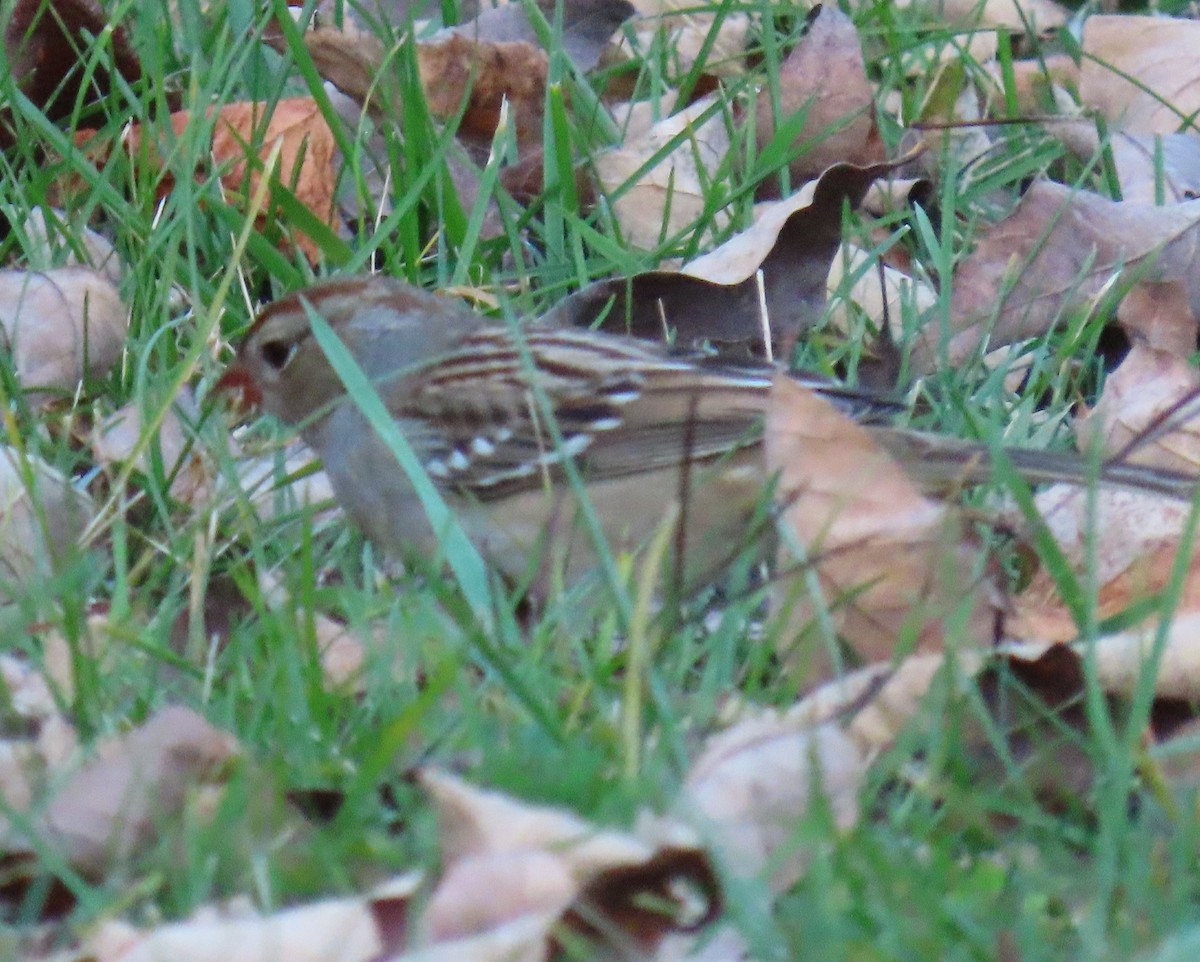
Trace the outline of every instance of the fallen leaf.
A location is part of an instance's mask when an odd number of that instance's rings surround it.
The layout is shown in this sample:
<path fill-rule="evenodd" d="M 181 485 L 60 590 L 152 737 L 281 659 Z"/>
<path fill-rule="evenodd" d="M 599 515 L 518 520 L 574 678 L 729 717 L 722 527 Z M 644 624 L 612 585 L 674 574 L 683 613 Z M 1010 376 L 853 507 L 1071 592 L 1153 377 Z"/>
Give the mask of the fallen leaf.
<path fill-rule="evenodd" d="M 1184 360 L 1194 353 L 1200 323 L 1185 280 L 1160 281 L 1135 284 L 1118 306 L 1118 321 L 1133 344 L 1154 351 L 1161 351 Z"/>
<path fill-rule="evenodd" d="M 29 823 L 36 842 L 11 823 L 4 829 L 2 848 L 8 854 L 32 857 L 47 845 L 86 878 L 97 879 L 152 841 L 163 821 L 178 813 L 190 788 L 200 781 L 217 778 L 221 768 L 238 751 L 234 737 L 217 729 L 191 710 L 179 707 L 166 707 L 124 737 L 111 752 L 86 764 L 57 791 L 44 810 L 34 813 Z"/>
<path fill-rule="evenodd" d="M 143 420 L 141 407 L 136 401 L 126 405 L 94 427 L 89 442 L 98 465 L 111 469 L 124 464 L 137 451 L 136 466 L 143 474 L 152 475 L 154 459 L 158 461 L 163 477 L 170 480 L 168 491 L 173 498 L 185 504 L 198 505 L 210 498 L 216 484 L 216 468 L 205 456 L 201 448 L 193 444 L 179 412 L 185 411 L 189 420 L 194 421 L 197 415 L 195 401 L 187 387 L 161 418 L 154 436 L 148 444 L 142 444 Z"/>
<path fill-rule="evenodd" d="M 333 197 L 336 169 L 336 142 L 317 103 L 309 97 L 279 100 L 273 107 L 261 102 L 230 103 L 218 110 L 212 133 L 212 160 L 225 190 L 235 196 L 252 199 L 258 191 L 262 175 L 261 163 L 278 144 L 280 150 L 277 167 L 269 172 L 319 219 L 336 230 L 335 207 Z M 320 249 L 312 238 L 298 230 L 295 235 L 296 244 L 314 264 L 320 259 Z M 171 124 L 176 136 L 181 136 L 193 121 L 188 111 L 171 115 Z M 135 131 L 129 139 L 129 148 L 136 153 L 141 134 Z M 259 215 L 261 222 L 278 216 L 268 203 L 267 210 Z M 171 190 L 170 180 L 160 185 L 160 193 Z"/>
<path fill-rule="evenodd" d="M 392 954 L 395 939 L 384 939 L 375 914 L 380 902 L 409 904 L 416 891 L 420 876 L 406 875 L 389 881 L 365 896 L 330 899 L 288 909 L 266 916 L 214 917 L 211 911 L 191 920 L 140 931 L 122 923 L 102 923 L 86 942 L 96 962 L 216 962 L 370 962 Z"/>
<path fill-rule="evenodd" d="M 634 6 L 626 0 L 565 0 L 561 5 L 561 50 L 581 73 L 587 73 L 596 67 L 614 34 L 635 12 Z M 441 34 L 457 34 L 473 42 L 521 42 L 533 45 L 539 44 L 538 34 L 531 25 L 527 11 L 518 3 L 507 3 L 480 12 L 474 19 L 444 30 Z M 543 0 L 538 5 L 549 23 L 553 24 L 556 16 L 555 4 Z M 433 41 L 441 36 L 435 33 Z"/>
<path fill-rule="evenodd" d="M 0 271 L 0 324 L 18 376 L 33 403 L 46 401 L 65 393 L 72 394 L 85 376 L 103 377 L 118 359 L 125 346 L 128 311 L 112 281 L 90 267 L 64 266 L 41 272 L 12 270 Z"/>
<path fill-rule="evenodd" d="M 1115 168 L 1123 202 L 1152 205 L 1179 203 L 1200 198 L 1200 140 L 1193 134 L 1139 134 L 1109 129 L 1106 143 Z M 1056 123 L 1051 128 L 1076 156 L 1085 161 L 1095 162 L 1102 157 L 1100 140 L 1093 118 L 1083 118 L 1077 123 Z"/>
<path fill-rule="evenodd" d="M 928 282 L 913 278 L 894 268 L 871 258 L 867 251 L 850 244 L 844 244 L 833 259 L 827 282 L 827 290 L 830 301 L 828 316 L 831 324 L 845 334 L 854 331 L 852 311 L 857 311 L 870 322 L 870 330 L 882 331 L 886 320 L 894 343 L 900 343 L 905 335 L 905 328 L 913 319 L 927 316 L 939 302 L 938 294 Z"/>
<path fill-rule="evenodd" d="M 1198 132 L 1193 120 L 1200 109 L 1200 71 L 1194 53 L 1200 41 L 1200 23 L 1188 18 L 1122 15 L 1090 16 L 1084 20 L 1082 43 L 1083 55 L 1079 96 L 1084 106 L 1098 111 L 1111 124 L 1131 133 L 1172 134 L 1182 131 Z"/>
<path fill-rule="evenodd" d="M 286 448 L 259 453 L 245 453 L 238 463 L 236 481 L 230 483 L 228 494 L 235 497 L 246 496 L 258 519 L 266 523 L 302 510 L 320 506 L 327 512 L 339 511 L 328 475 L 319 465 L 319 459 L 302 441 L 293 441 Z"/>
<path fill-rule="evenodd" d="M 555 920 L 563 914 L 579 894 L 579 883 L 563 859 L 549 851 L 538 849 L 523 850 L 467 856 L 451 861 L 430 897 L 422 917 L 423 936 L 429 942 L 439 942 L 479 935 L 521 917 L 536 914 Z"/>
<path fill-rule="evenodd" d="M 654 844 L 625 833 L 603 829 L 561 809 L 528 805 L 495 792 L 482 790 L 448 774 L 427 769 L 419 776 L 437 811 L 445 871 L 430 899 L 430 925 L 439 933 L 457 937 L 486 929 L 497 930 L 525 916 L 545 919 L 544 939 L 551 939 L 555 921 L 579 936 L 609 943 L 633 945 L 648 954 L 668 933 L 709 923 L 721 910 L 721 892 L 708 857 L 692 843 Z M 676 890 L 686 882 L 698 895 L 698 901 Z"/>
<path fill-rule="evenodd" d="M 18 0 L 5 16 L 4 51 L 8 72 L 35 107 L 53 121 L 69 118 L 77 109 L 86 108 L 109 96 L 114 85 L 114 74 L 136 89 L 143 76 L 140 61 L 124 27 L 110 22 L 106 12 L 96 0 Z M 0 112 L 0 148 L 6 149 L 15 142 L 18 132 L 13 126 L 10 107 Z M 86 52 L 97 46 L 99 37 L 105 38 L 104 46 L 112 55 L 91 60 Z"/>
<path fill-rule="evenodd" d="M 799 574 L 782 582 L 778 593 L 793 625 L 802 626 L 820 618 L 812 606 L 824 608 L 840 636 L 862 656 L 870 659 L 941 647 L 949 641 L 957 648 L 991 643 L 996 634 L 1002 604 L 990 589 L 986 557 L 970 536 L 965 519 L 952 508 L 927 499 L 868 430 L 789 377 L 776 378 L 764 435 L 768 471 L 778 472 L 776 499 L 784 506 L 782 518 L 788 532 L 803 548 Z M 792 650 L 788 656 L 814 666 L 824 660 L 828 652 Z M 820 597 L 808 597 L 805 572 L 811 568 L 820 586 Z"/>
<path fill-rule="evenodd" d="M 595 156 L 596 175 L 603 191 L 613 196 L 611 206 L 627 244 L 652 250 L 694 225 L 710 206 L 711 185 L 731 146 L 724 112 L 712 109 L 716 98 L 708 97 L 653 125 L 648 132 Z M 680 142 L 645 171 L 641 169 L 678 137 Z M 725 219 L 715 218 L 709 230 L 719 230 Z"/>
<path fill-rule="evenodd" d="M 45 271 L 64 265 L 82 265 L 97 270 L 114 285 L 119 285 L 125 269 L 109 240 L 81 223 L 76 222 L 64 211 L 46 206 L 18 212 L 14 206 L 0 207 L 10 224 L 23 238 L 22 248 L 27 266 L 35 270 Z"/>
<path fill-rule="evenodd" d="M 376 33 L 361 26 L 346 10 L 344 17 L 311 17 L 305 24 L 303 36 L 305 47 L 320 76 L 375 115 L 399 112 L 398 73 L 383 66 L 396 52 L 388 49 Z M 275 23 L 263 32 L 263 41 L 283 56 L 290 56 L 288 41 Z M 290 15 L 299 16 L 301 11 L 296 8 L 289 8 Z"/>
<path fill-rule="evenodd" d="M 604 830 L 563 809 L 529 805 L 498 792 L 481 789 L 446 773 L 431 769 L 423 769 L 419 779 L 437 811 L 443 863 L 449 867 L 462 858 L 529 850 L 553 850 L 559 853 L 576 879 L 584 880 L 611 866 L 643 861 L 652 853 L 651 847 L 624 833 Z"/>
<path fill-rule="evenodd" d="M 464 110 L 457 133 L 465 142 L 485 150 L 490 148 L 501 114 L 501 105 L 507 101 L 509 121 L 515 128 L 519 153 L 525 154 L 541 145 L 543 112 L 548 66 L 548 56 L 538 45 L 525 40 L 509 41 L 473 40 L 462 29 L 446 32 L 416 44 L 417 68 L 430 113 L 439 120 L 450 120 Z M 351 16 L 339 22 L 328 16 L 315 24 L 310 20 L 303 34 L 305 45 L 321 76 L 364 106 L 378 121 L 402 116 L 398 77 L 400 73 L 393 62 L 399 51 L 388 48 L 378 36 L 358 25 Z M 280 30 L 264 33 L 264 41 L 286 55 L 288 43 Z M 615 0 L 611 0 L 610 13 L 619 10 Z"/>
<path fill-rule="evenodd" d="M 903 0 L 896 6 L 920 10 L 941 22 L 967 27 L 994 27 L 1005 28 L 1015 32 L 1037 35 L 1065 25 L 1069 15 L 1067 9 L 1052 0 Z"/>
<path fill-rule="evenodd" d="M 949 330 L 926 330 L 913 353 L 913 367 L 920 372 L 961 363 L 986 344 L 991 348 L 1045 334 L 1071 310 L 1089 308 L 1093 300 L 1109 290 L 1120 271 L 1129 271 L 1141 282 L 1185 281 L 1191 294 L 1200 239 L 1195 227 L 1200 221 L 1200 200 L 1162 207 L 1113 202 L 1091 193 L 1038 179 L 1026 192 L 1013 214 L 980 234 L 975 251 L 961 262 L 954 277 Z"/>
<path fill-rule="evenodd" d="M 756 103 L 755 131 L 760 151 L 773 141 L 779 128 L 797 114 L 804 113 L 803 125 L 792 143 L 803 151 L 789 164 L 792 177 L 807 179 L 815 177 L 834 163 L 868 164 L 882 160 L 881 144 L 874 136 L 874 97 L 867 75 L 859 38 L 853 22 L 835 6 L 824 4 L 813 8 L 806 33 L 779 68 L 778 91 L 761 90 Z"/>
<path fill-rule="evenodd" d="M 14 589 L 25 590 L 24 586 L 37 584 L 73 556 L 85 530 L 94 517 L 95 509 L 90 496 L 75 487 L 58 471 L 30 455 L 20 455 L 13 448 L 0 447 L 0 595 L 12 595 Z"/>
<path fill-rule="evenodd" d="M 431 114 L 442 120 L 455 116 L 465 100 L 467 105 L 458 129 L 459 138 L 486 149 L 490 148 L 505 102 L 516 136 L 518 153 L 523 154 L 541 144 L 544 102 L 549 61 L 545 52 L 534 44 L 525 42 L 501 42 L 475 43 L 458 33 L 442 39 L 419 44 L 417 50 L 420 76 Z"/>
<path fill-rule="evenodd" d="M 1080 451 L 1098 450 L 1107 457 L 1118 457 L 1127 462 L 1187 472 L 1200 475 L 1200 421 L 1195 414 L 1190 414 L 1186 403 L 1194 401 L 1200 388 L 1200 375 L 1184 357 L 1135 342 L 1130 352 L 1116 369 L 1106 378 L 1101 396 L 1092 409 L 1076 419 L 1075 430 Z"/>
<path fill-rule="evenodd" d="M 784 893 L 802 877 L 810 854 L 797 844 L 795 831 L 818 793 L 825 798 L 837 827 L 847 829 L 858 820 L 858 795 L 867 769 L 856 747 L 836 724 L 798 725 L 774 712 L 763 712 L 756 717 L 745 718 L 709 739 L 688 772 L 675 810 L 679 818 L 695 824 L 701 835 L 713 837 L 721 849 L 724 862 L 740 874 L 755 875 L 769 869 L 772 891 Z"/>
<path fill-rule="evenodd" d="M 891 164 L 863 168 L 838 164 L 789 199 L 762 208 L 753 226 L 685 267 L 682 272 L 650 271 L 623 278 L 599 281 L 560 301 L 540 322 L 553 326 L 597 326 L 656 340 L 673 330 L 677 344 L 695 345 L 710 342 L 761 354 L 764 324 L 756 272 L 761 269 L 769 326 L 776 356 L 783 356 L 801 332 L 821 318 L 830 263 L 840 243 L 843 205 L 856 206 L 872 182 L 891 168 Z"/>
<path fill-rule="evenodd" d="M 701 68 L 704 73 L 716 77 L 733 77 L 743 73 L 751 23 L 749 14 L 735 9 L 722 9 L 719 14 L 690 0 L 633 0 L 633 5 L 640 16 L 632 25 L 633 40 L 623 37 L 620 46 L 627 47 L 636 59 L 643 60 L 652 49 L 666 50 L 675 76 L 683 77 L 695 68 L 701 54 L 705 57 Z"/>
<path fill-rule="evenodd" d="M 48 778 L 61 769 L 77 748 L 77 739 L 73 726 L 62 713 L 45 675 L 27 661 L 13 654 L 1 654 L 0 659 L 0 676 L 7 697 L 3 712 L 5 735 L 0 741 L 0 797 L 7 810 L 28 811 L 44 789 Z"/>

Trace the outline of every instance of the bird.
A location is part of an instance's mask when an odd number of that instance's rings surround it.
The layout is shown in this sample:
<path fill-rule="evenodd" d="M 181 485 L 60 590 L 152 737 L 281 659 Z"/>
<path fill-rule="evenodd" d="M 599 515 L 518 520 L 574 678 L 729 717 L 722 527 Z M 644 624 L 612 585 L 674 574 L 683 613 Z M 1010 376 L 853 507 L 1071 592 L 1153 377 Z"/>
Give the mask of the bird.
<path fill-rule="evenodd" d="M 310 311 L 324 318 L 376 388 L 398 427 L 476 547 L 507 579 L 527 585 L 574 584 L 597 567 L 597 545 L 582 518 L 577 486 L 570 483 L 568 462 L 575 466 L 609 550 L 634 551 L 668 520 L 684 528 L 673 541 L 681 583 L 694 587 L 715 580 L 747 543 L 762 538 L 768 525 L 757 524 L 770 482 L 761 454 L 761 427 L 777 370 L 773 365 L 730 361 L 707 352 L 590 329 L 515 325 L 479 314 L 460 300 L 381 275 L 339 277 L 284 296 L 263 308 L 216 387 L 238 395 L 242 407 L 259 407 L 297 429 L 322 460 L 337 500 L 361 530 L 387 553 L 404 558 L 436 556 L 443 536 L 430 522 L 413 485 L 345 388 L 312 332 Z M 903 464 L 917 464 L 927 479 L 960 486 L 985 480 L 992 470 L 986 445 L 886 426 L 898 406 L 895 399 L 805 373 L 788 373 L 873 429 L 881 444 Z M 1014 466 L 1031 481 L 1085 480 L 1092 474 L 1078 455 L 1017 450 L 1007 452 Z M 1133 466 L 1106 466 L 1107 480 L 1153 488 Z M 1195 489 L 1195 479 L 1166 479 L 1168 493 Z"/>

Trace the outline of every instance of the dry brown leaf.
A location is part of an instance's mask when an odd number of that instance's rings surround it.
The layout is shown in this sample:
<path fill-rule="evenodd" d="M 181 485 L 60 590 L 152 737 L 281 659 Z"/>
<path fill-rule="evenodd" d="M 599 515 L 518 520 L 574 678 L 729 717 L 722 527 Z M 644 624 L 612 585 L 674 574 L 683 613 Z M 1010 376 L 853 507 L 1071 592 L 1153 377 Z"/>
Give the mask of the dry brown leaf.
<path fill-rule="evenodd" d="M 1200 42 L 1200 23 L 1192 19 L 1123 15 L 1091 16 L 1084 21 L 1082 44 L 1084 54 L 1080 83 L 1080 98 L 1085 107 L 1093 108 L 1114 125 L 1132 133 L 1171 134 L 1184 130 L 1196 131 L 1194 117 L 1200 109 L 1200 64 L 1194 54 Z"/>
<path fill-rule="evenodd" d="M 14 270 L 0 271 L 0 324 L 17 372 L 32 401 L 46 400 L 63 393 L 73 393 L 84 376 L 104 376 L 119 358 L 125 345 L 128 311 L 113 283 L 104 275 L 89 267 L 63 266 L 40 273 Z"/>
<path fill-rule="evenodd" d="M 337 225 L 334 201 L 336 141 L 317 103 L 309 97 L 279 100 L 267 117 L 268 105 L 257 102 L 234 103 L 221 108 L 213 130 L 212 157 L 226 191 L 252 199 L 259 188 L 261 173 L 257 162 L 265 159 L 277 144 L 281 144 L 278 165 L 271 173 L 321 221 L 335 229 Z M 320 250 L 315 241 L 301 231 L 295 233 L 295 243 L 313 263 L 320 259 Z M 172 127 L 178 137 L 191 122 L 190 114 L 183 112 L 171 115 Z M 247 157 L 248 150 L 255 152 L 254 163 Z"/>
<path fill-rule="evenodd" d="M 1132 342 L 1150 349 L 1162 351 L 1182 359 L 1190 357 L 1194 351 L 1200 320 L 1197 316 L 1185 280 L 1147 282 L 1135 285 L 1124 298 L 1118 308 L 1118 320 Z"/>
<path fill-rule="evenodd" d="M 530 41 L 476 41 L 457 29 L 416 45 L 418 70 L 431 114 L 444 121 L 457 115 L 465 100 L 466 107 L 458 133 L 467 141 L 483 148 L 490 146 L 500 117 L 502 103 L 508 101 L 509 121 L 515 128 L 521 154 L 540 145 L 543 106 L 548 65 L 546 53 Z M 340 27 L 334 18 L 322 18 L 316 27 L 310 25 L 304 34 L 305 45 L 323 77 L 379 117 L 400 117 L 400 102 L 395 61 L 398 50 L 389 50 L 377 36 L 346 17 Z M 268 32 L 263 40 L 284 54 L 288 45 L 281 32 Z"/>
<path fill-rule="evenodd" d="M 1108 543 L 1103 546 L 1108 552 L 1100 561 L 1110 568 L 1096 595 L 1095 614 L 1099 621 L 1117 616 L 1165 591 L 1174 577 L 1179 554 L 1178 536 L 1154 538 L 1155 531 L 1152 527 L 1145 535 L 1134 538 L 1134 545 L 1124 554 L 1119 553 L 1121 546 Z M 1045 570 L 1039 570 L 1025 590 L 1013 600 L 1011 619 L 1006 623 L 1015 638 L 1062 642 L 1073 641 L 1079 635 L 1079 627 L 1069 608 L 1063 603 L 1058 583 Z M 1181 588 L 1179 611 L 1195 611 L 1200 608 L 1200 575 L 1193 559 Z M 1144 515 L 1123 516 L 1109 511 L 1116 523 L 1137 523 Z M 1151 508 L 1147 513 L 1151 524 L 1160 521 Z M 1158 621 L 1153 615 L 1147 617 L 1146 622 Z"/>
<path fill-rule="evenodd" d="M 825 4 L 815 7 L 807 31 L 780 67 L 777 107 L 769 90 L 760 91 L 756 106 L 755 130 L 760 150 L 774 139 L 778 127 L 803 111 L 805 124 L 792 143 L 804 151 L 790 164 L 793 178 L 814 178 L 833 163 L 869 164 L 883 159 L 881 144 L 874 135 L 874 97 L 867 77 L 859 38 L 853 22 L 834 5 Z"/>
<path fill-rule="evenodd" d="M 780 473 L 776 497 L 784 506 L 783 523 L 802 547 L 820 585 L 822 598 L 802 596 L 807 566 L 781 590 L 788 606 L 798 606 L 793 625 L 811 622 L 810 605 L 824 605 L 838 633 L 864 657 L 881 660 L 904 648 L 969 647 L 993 641 L 1000 603 L 991 595 L 985 556 L 970 537 L 964 519 L 948 506 L 930 501 L 868 431 L 790 378 L 777 376 L 767 417 L 765 445 L 768 470 Z"/>
<path fill-rule="evenodd" d="M 108 755 L 89 762 L 64 784 L 45 808 L 30 819 L 36 843 L 24 837 L 15 825 L 7 826 L 2 849 L 10 855 L 32 855 L 45 845 L 58 853 L 79 873 L 94 880 L 152 840 L 163 820 L 177 814 L 190 787 L 202 780 L 212 780 L 238 749 L 232 736 L 219 730 L 187 708 L 169 707 L 160 711 L 124 737 Z"/>
<path fill-rule="evenodd" d="M 93 0 L 57 0 L 52 6 L 37 0 L 19 0 L 6 11 L 3 40 L 6 68 L 24 94 L 51 120 L 61 120 L 108 97 L 114 84 L 108 58 L 86 58 L 80 54 L 96 44 L 95 38 L 102 37 L 111 53 L 111 64 L 125 83 L 137 87 L 142 81 L 142 67 L 126 30 L 118 23 L 111 23 L 103 6 Z M 0 114 L 0 148 L 8 148 L 16 137 L 7 105 Z"/>
<path fill-rule="evenodd" d="M 564 299 L 541 320 L 547 325 L 592 327 L 597 324 L 650 339 L 661 339 L 665 322 L 680 344 L 717 343 L 753 353 L 763 351 L 763 318 L 757 272 L 762 271 L 762 289 L 776 356 L 783 356 L 802 331 L 822 317 L 830 262 L 841 241 L 842 205 L 857 206 L 870 184 L 890 170 L 893 164 L 865 168 L 838 164 L 789 199 L 758 209 L 754 226 L 686 266 L 681 272 L 654 271 L 597 282 Z"/>
<path fill-rule="evenodd" d="M 303 34 L 305 46 L 319 74 L 345 94 L 371 111 L 394 111 L 399 109 L 397 71 L 390 67 L 397 51 L 389 50 L 375 33 L 360 26 L 352 16 L 347 15 L 339 22 L 336 17 L 311 18 Z M 287 40 L 275 26 L 264 31 L 263 41 L 285 57 L 290 54 Z"/>
<path fill-rule="evenodd" d="M 543 111 L 549 58 L 539 47 L 527 42 L 503 42 L 477 43 L 455 33 L 441 40 L 422 43 L 417 48 L 420 75 L 430 111 L 440 120 L 456 116 L 465 98 L 467 107 L 458 130 L 459 137 L 485 148 L 489 147 L 500 119 L 502 104 L 507 103 L 510 123 L 515 129 L 519 153 L 523 154 L 541 144 Z"/>
<path fill-rule="evenodd" d="M 602 190 L 611 193 L 626 185 L 641 167 L 681 133 L 685 135 L 679 144 L 612 201 L 612 207 L 627 244 L 651 250 L 692 225 L 707 209 L 708 187 L 731 145 L 723 111 L 713 111 L 714 96 L 697 101 L 684 110 L 657 123 L 645 134 L 595 156 L 596 174 Z M 710 230 L 718 230 L 726 220 L 717 218 Z M 711 114 L 705 121 L 698 120 L 707 113 Z"/>
<path fill-rule="evenodd" d="M 960 263 L 955 275 L 949 331 L 926 330 L 912 357 L 915 369 L 925 371 L 962 362 L 986 344 L 992 348 L 1046 333 L 1070 310 L 1084 308 L 1111 287 L 1115 275 L 1123 269 L 1137 272 L 1137 280 L 1155 282 L 1182 280 L 1200 295 L 1195 262 L 1200 249 L 1200 200 L 1163 207 L 1112 202 L 1094 194 L 1039 179 L 1033 183 L 1012 215 L 982 233 L 974 252 Z"/>
<path fill-rule="evenodd" d="M 53 572 L 58 565 L 70 557 L 95 513 L 93 502 L 87 494 L 73 486 L 60 472 L 31 456 L 23 457 L 11 448 L 0 447 L 0 596 L 11 594 L 11 587 L 28 585 Z"/>
<path fill-rule="evenodd" d="M 1194 399 L 1200 386 L 1200 373 L 1182 356 L 1135 342 L 1130 352 L 1114 372 L 1107 376 L 1100 399 L 1090 411 L 1077 418 L 1075 428 L 1080 450 L 1086 452 L 1098 449 L 1105 457 L 1119 457 L 1128 462 L 1200 474 L 1200 422 L 1195 415 L 1181 418 L 1169 416 L 1181 412 L 1180 403 Z M 1148 431 L 1161 425 L 1163 430 Z M 1190 324 L 1194 343 L 1194 325 Z"/>
<path fill-rule="evenodd" d="M 332 899 L 284 910 L 269 916 L 222 917 L 210 912 L 198 913 L 198 918 L 141 931 L 122 923 L 103 923 L 86 943 L 96 962 L 284 962 L 370 962 L 391 954 L 394 945 L 382 936 L 376 917 L 376 903 L 383 901 L 409 903 L 421 878 L 405 874 L 380 886 L 366 896 Z"/>
<path fill-rule="evenodd" d="M 835 723 L 816 726 L 797 725 L 774 712 L 764 712 L 757 717 L 747 718 L 709 739 L 687 775 L 680 798 L 675 807 L 679 817 L 695 823 L 702 834 L 712 834 L 721 847 L 725 863 L 746 876 L 769 870 L 773 891 L 783 893 L 802 877 L 809 855 L 796 843 L 795 830 L 818 792 L 825 796 L 837 826 L 848 829 L 858 818 L 858 795 L 867 767 L 857 748 Z"/>

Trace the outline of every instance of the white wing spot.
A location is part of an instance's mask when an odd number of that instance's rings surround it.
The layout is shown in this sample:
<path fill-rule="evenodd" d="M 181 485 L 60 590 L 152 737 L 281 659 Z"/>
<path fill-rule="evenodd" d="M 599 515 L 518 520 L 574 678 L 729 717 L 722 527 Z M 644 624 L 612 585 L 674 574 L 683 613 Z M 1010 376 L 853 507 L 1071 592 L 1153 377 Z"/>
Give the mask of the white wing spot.
<path fill-rule="evenodd" d="M 456 449 L 450 456 L 448 460 L 448 466 L 451 471 L 462 471 L 467 469 L 470 465 L 470 459 L 460 450 Z"/>
<path fill-rule="evenodd" d="M 440 478 L 448 478 L 450 472 L 445 463 L 439 459 L 428 462 L 425 467 L 427 473 L 433 477 Z"/>
<path fill-rule="evenodd" d="M 495 444 L 483 437 L 478 436 L 473 438 L 470 445 L 472 453 L 480 457 L 489 457 L 495 454 L 496 449 Z"/>

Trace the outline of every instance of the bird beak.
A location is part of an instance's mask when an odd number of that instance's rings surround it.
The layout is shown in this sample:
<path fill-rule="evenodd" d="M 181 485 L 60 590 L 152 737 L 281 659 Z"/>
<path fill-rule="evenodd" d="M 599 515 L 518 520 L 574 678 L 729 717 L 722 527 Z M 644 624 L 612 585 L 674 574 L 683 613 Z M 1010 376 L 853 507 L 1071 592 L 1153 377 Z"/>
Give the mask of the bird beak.
<path fill-rule="evenodd" d="M 214 393 L 227 396 L 233 408 L 241 414 L 247 414 L 260 408 L 263 402 L 263 396 L 261 388 L 246 366 L 239 360 L 235 360 L 226 370 L 214 387 Z"/>

